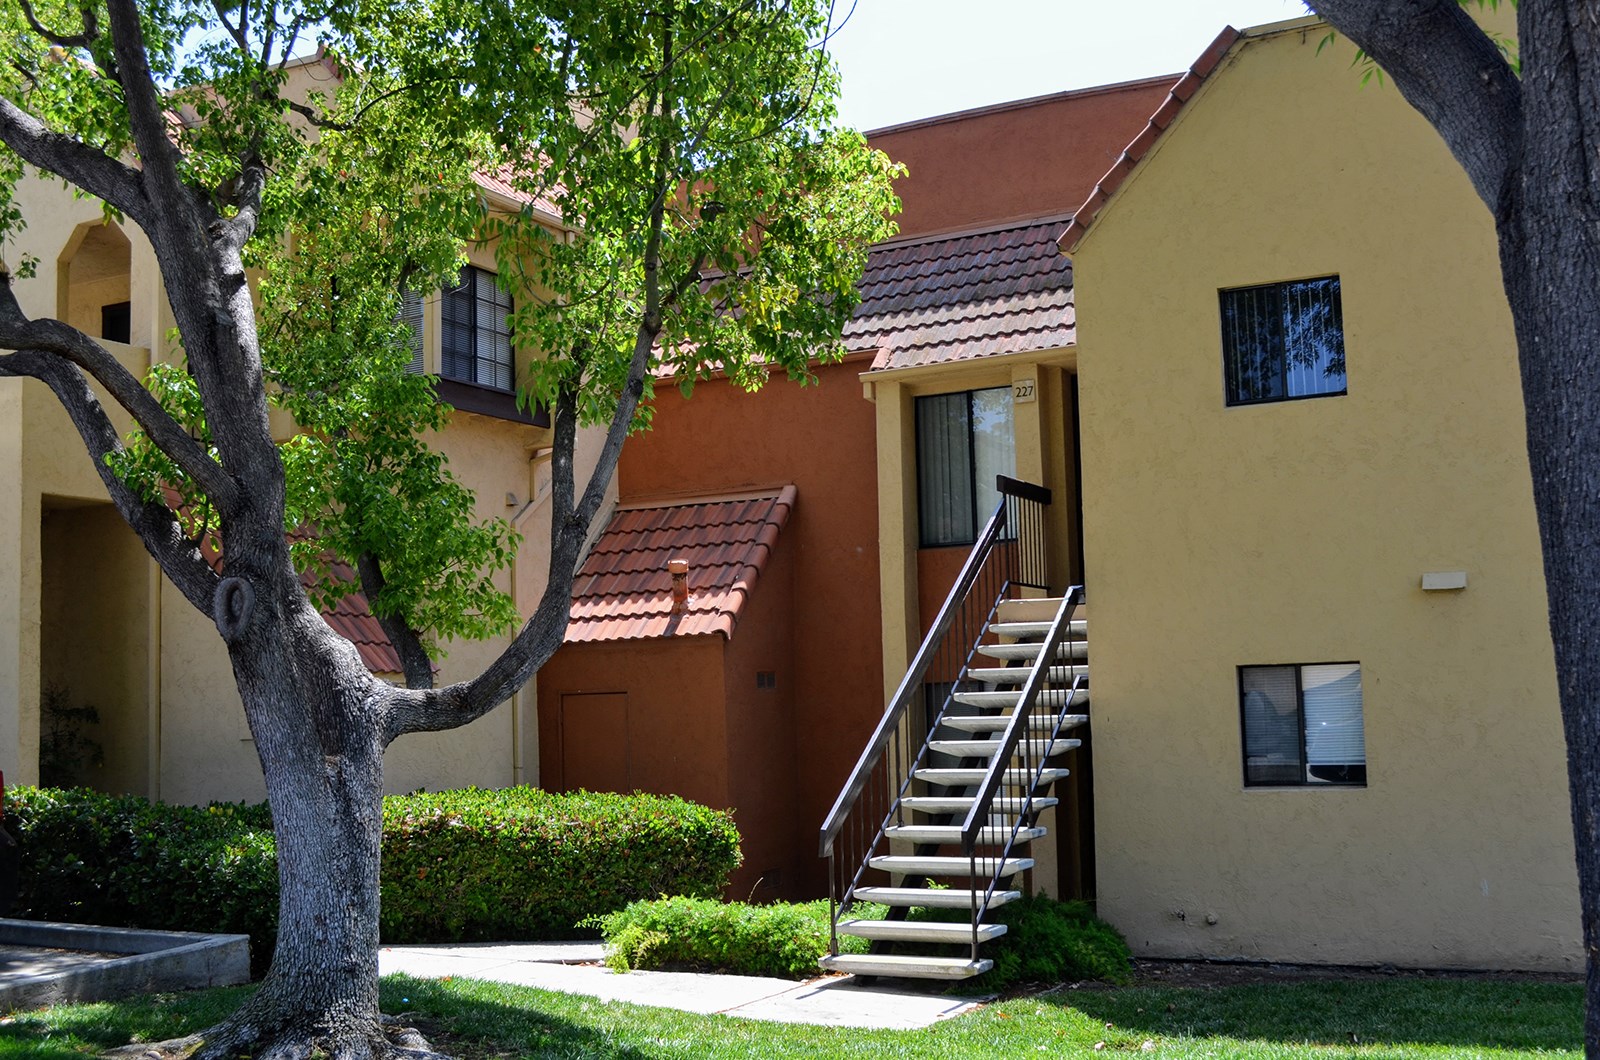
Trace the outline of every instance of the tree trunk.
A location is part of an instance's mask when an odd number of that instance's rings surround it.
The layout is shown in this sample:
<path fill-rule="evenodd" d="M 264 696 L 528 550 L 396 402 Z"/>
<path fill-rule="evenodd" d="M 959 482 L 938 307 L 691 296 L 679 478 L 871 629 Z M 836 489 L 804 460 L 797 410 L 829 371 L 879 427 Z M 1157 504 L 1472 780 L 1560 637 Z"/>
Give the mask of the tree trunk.
<path fill-rule="evenodd" d="M 1552 210 L 1519 194 L 1501 228 L 1501 251 L 1506 289 L 1515 321 L 1527 417 L 1528 450 L 1540 532 L 1567 758 L 1587 972 L 1586 1053 L 1600 1059 L 1600 657 L 1595 648 L 1600 629 L 1600 398 L 1600 309 L 1594 293 L 1600 290 L 1600 253 L 1592 224 L 1580 222 L 1569 208 Z"/>
<path fill-rule="evenodd" d="M 293 587 L 287 585 L 276 604 L 256 607 L 248 633 L 230 646 L 235 675 L 266 779 L 276 842 L 281 897 L 277 941 L 269 972 L 252 998 L 226 1021 L 202 1034 L 199 1058 L 331 1056 L 348 1058 L 425 1054 L 426 1043 L 415 1037 L 393 1040 L 382 1025 L 378 1005 L 379 883 L 382 800 L 382 711 L 387 689 L 367 672 L 353 648 L 336 637 Z"/>

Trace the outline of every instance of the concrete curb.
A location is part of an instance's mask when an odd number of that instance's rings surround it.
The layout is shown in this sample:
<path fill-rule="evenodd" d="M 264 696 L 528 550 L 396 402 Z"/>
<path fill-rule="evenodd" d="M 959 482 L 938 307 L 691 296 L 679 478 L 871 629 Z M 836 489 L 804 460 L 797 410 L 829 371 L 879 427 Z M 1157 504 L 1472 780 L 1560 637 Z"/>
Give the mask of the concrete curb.
<path fill-rule="evenodd" d="M 91 951 L 126 955 L 88 962 L 76 966 L 40 974 L 9 975 L 0 979 L 0 1012 L 70 1002 L 106 1000 L 142 993 L 238 984 L 250 981 L 249 936 L 112 928 L 99 926 L 6 919 L 0 919 L 0 946 Z"/>

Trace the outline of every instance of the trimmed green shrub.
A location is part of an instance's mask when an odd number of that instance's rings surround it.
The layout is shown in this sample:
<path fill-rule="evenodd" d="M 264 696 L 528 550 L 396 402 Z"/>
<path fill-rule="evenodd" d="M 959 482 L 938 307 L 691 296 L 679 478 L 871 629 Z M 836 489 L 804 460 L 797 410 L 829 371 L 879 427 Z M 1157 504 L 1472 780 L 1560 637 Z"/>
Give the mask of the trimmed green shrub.
<path fill-rule="evenodd" d="M 585 933 L 578 922 L 621 908 L 636 898 L 679 892 L 706 895 L 719 894 L 739 860 L 738 833 L 728 814 L 670 797 L 579 793 L 567 795 L 519 788 L 388 797 L 385 801 L 381 931 L 386 942 L 556 938 Z M 277 866 L 270 814 L 264 804 L 216 804 L 199 809 L 89 791 L 8 787 L 6 793 L 6 821 L 22 845 L 21 889 L 14 915 L 35 919 L 251 935 L 252 961 L 260 972 L 271 957 L 278 909 Z"/>
<path fill-rule="evenodd" d="M 607 965 L 620 972 L 640 968 L 727 972 L 735 974 L 802 979 L 819 975 L 817 960 L 829 951 L 829 903 L 825 900 L 796 904 L 750 905 L 687 897 L 673 897 L 635 903 L 598 919 L 608 948 Z M 866 953 L 868 940 L 841 935 L 843 952 Z M 853 913 L 854 917 L 882 918 L 884 909 L 860 902 Z"/>
<path fill-rule="evenodd" d="M 641 899 L 674 893 L 707 898 L 720 894 L 740 860 L 739 835 L 730 815 L 674 797 L 581 792 L 558 794 L 522 787 L 495 791 L 469 790 L 390 797 L 385 800 L 382 888 L 382 936 L 391 942 L 553 938 L 593 935 L 579 923 Z"/>
<path fill-rule="evenodd" d="M 275 849 L 268 816 L 260 806 L 214 804 L 203 808 L 157 804 L 136 796 L 114 796 L 82 789 L 44 789 L 13 787 L 6 789 L 6 817 L 21 845 L 20 890 L 14 915 L 33 919 L 251 935 L 252 962 L 260 969 L 270 957 L 278 910 Z"/>

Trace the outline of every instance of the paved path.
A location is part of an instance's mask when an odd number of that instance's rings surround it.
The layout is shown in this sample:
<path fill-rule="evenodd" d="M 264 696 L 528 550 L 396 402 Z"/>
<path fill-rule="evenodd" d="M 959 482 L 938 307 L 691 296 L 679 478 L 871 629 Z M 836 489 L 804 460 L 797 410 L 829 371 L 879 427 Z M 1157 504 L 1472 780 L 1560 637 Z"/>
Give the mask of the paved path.
<path fill-rule="evenodd" d="M 380 952 L 380 974 L 402 973 L 419 978 L 459 977 L 491 980 L 616 1001 L 779 1022 L 889 1029 L 916 1029 L 974 1009 L 978 1001 L 916 990 L 860 986 L 853 977 L 827 977 L 803 983 L 775 978 L 646 971 L 618 974 L 595 964 L 603 956 L 600 943 L 569 942 L 565 943 L 386 946 Z"/>

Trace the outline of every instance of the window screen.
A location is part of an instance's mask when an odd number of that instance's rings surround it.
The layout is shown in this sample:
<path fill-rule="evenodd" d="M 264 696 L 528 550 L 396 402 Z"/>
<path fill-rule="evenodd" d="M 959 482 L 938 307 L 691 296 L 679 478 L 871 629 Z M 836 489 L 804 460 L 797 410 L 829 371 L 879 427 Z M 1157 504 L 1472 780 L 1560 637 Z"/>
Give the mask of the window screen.
<path fill-rule="evenodd" d="M 1360 669 L 1357 663 L 1239 667 L 1245 785 L 1366 784 L 1366 771 Z"/>
<path fill-rule="evenodd" d="M 1335 276 L 1220 291 L 1226 398 L 1228 406 L 1347 393 L 1339 277 Z"/>

